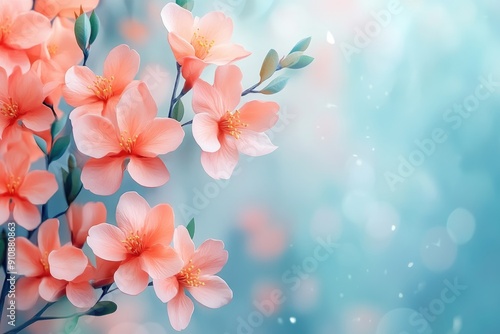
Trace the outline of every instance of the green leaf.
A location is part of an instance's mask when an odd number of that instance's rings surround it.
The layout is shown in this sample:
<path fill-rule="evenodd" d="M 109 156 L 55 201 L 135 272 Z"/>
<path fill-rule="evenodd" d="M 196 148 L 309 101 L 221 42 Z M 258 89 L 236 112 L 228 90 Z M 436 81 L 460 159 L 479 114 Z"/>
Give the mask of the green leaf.
<path fill-rule="evenodd" d="M 280 76 L 271 81 L 265 88 L 260 91 L 260 93 L 268 95 L 277 93 L 278 92 L 282 90 L 283 90 L 286 85 L 289 78 L 288 77 Z"/>
<path fill-rule="evenodd" d="M 294 46 L 290 52 L 291 53 L 299 51 L 304 51 L 308 48 L 311 41 L 311 37 L 308 37 L 301 40 Z"/>
<path fill-rule="evenodd" d="M 195 220 L 193 217 L 191 220 L 186 227 L 186 228 L 188 231 L 191 238 L 192 239 L 193 239 L 195 232 Z"/>
<path fill-rule="evenodd" d="M 94 10 L 90 17 L 89 22 L 90 20 L 91 31 L 89 39 L 89 45 L 92 45 L 96 39 L 98 35 L 100 26 L 100 22 L 98 17 Z"/>
<path fill-rule="evenodd" d="M 101 301 L 96 304 L 96 305 L 86 312 L 86 315 L 93 316 L 103 316 L 114 313 L 117 309 L 117 305 L 113 302 L 109 301 Z"/>
<path fill-rule="evenodd" d="M 70 153 L 68 157 L 68 161 L 67 163 L 68 167 L 68 171 L 71 172 L 77 167 L 77 164 L 76 159 L 74 155 Z"/>
<path fill-rule="evenodd" d="M 74 31 L 77 43 L 81 50 L 85 53 L 88 45 L 91 34 L 91 25 L 88 16 L 84 13 L 77 18 L 75 22 Z"/>
<path fill-rule="evenodd" d="M 280 61 L 280 65 L 282 68 L 286 68 L 294 65 L 298 62 L 303 54 L 303 51 L 297 51 L 292 53 L 291 53 L 284 58 Z"/>
<path fill-rule="evenodd" d="M 65 153 L 70 143 L 70 136 L 64 136 L 62 137 L 61 137 L 55 141 L 49 156 L 49 163 L 58 159 Z"/>
<path fill-rule="evenodd" d="M 288 67 L 288 68 L 293 69 L 299 69 L 308 66 L 314 59 L 315 58 L 306 55 L 302 55 L 304 56 L 301 56 L 298 62 Z"/>
<path fill-rule="evenodd" d="M 194 0 L 176 0 L 176 4 L 190 11 L 192 11 L 192 10 L 194 6 Z"/>
<path fill-rule="evenodd" d="M 81 171 L 79 168 L 75 168 L 69 173 L 68 173 L 63 170 L 64 188 L 66 201 L 69 206 L 76 198 L 80 192 L 83 186 L 81 182 Z M 64 175 L 66 172 L 67 176 Z"/>
<path fill-rule="evenodd" d="M 179 99 L 174 106 L 172 113 L 172 118 L 178 121 L 179 122 L 181 121 L 184 115 L 184 106 L 181 100 Z"/>
<path fill-rule="evenodd" d="M 51 132 L 52 138 L 54 138 L 59 134 L 66 124 L 67 120 L 67 117 L 61 117 L 61 118 L 57 120 L 52 124 L 51 128 Z"/>
<path fill-rule="evenodd" d="M 44 139 L 36 135 L 34 135 L 34 138 L 36 143 L 41 150 L 46 156 L 47 153 L 47 144 Z"/>
<path fill-rule="evenodd" d="M 66 321 L 64 325 L 64 332 L 65 334 L 69 334 L 74 333 L 79 320 L 79 316 L 74 316 Z"/>
<path fill-rule="evenodd" d="M 266 56 L 263 62 L 260 72 L 260 80 L 259 84 L 270 78 L 274 73 L 275 72 L 279 62 L 279 57 L 277 53 L 274 49 L 271 49 Z"/>

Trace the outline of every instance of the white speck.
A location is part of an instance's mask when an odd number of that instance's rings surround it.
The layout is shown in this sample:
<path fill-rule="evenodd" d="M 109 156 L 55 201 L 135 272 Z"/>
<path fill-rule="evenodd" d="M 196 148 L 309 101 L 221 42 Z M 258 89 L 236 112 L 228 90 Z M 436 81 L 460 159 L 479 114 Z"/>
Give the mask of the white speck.
<path fill-rule="evenodd" d="M 403 293 L 399 293 L 398 296 L 399 298 L 403 298 Z"/>
<path fill-rule="evenodd" d="M 353 154 L 353 157 L 358 157 L 358 155 L 357 154 Z"/>
<path fill-rule="evenodd" d="M 366 269 L 366 272 L 369 273 L 369 269 Z"/>
<path fill-rule="evenodd" d="M 413 262 L 409 262 L 408 264 L 408 268 L 412 268 L 414 264 Z"/>
<path fill-rule="evenodd" d="M 460 316 L 455 316 L 453 320 L 453 333 L 459 333 L 461 331 L 462 327 L 462 320 Z"/>
<path fill-rule="evenodd" d="M 331 31 L 327 31 L 327 35 L 326 37 L 327 43 L 331 44 L 331 45 L 335 44 L 335 40 L 333 34 L 332 35 Z"/>
<path fill-rule="evenodd" d="M 371 96 L 369 95 L 367 95 L 367 99 L 371 99 Z"/>
<path fill-rule="evenodd" d="M 385 93 L 385 96 L 388 96 L 389 94 L 389 92 L 387 90 Z"/>
<path fill-rule="evenodd" d="M 335 104 L 329 103 L 325 106 L 328 108 L 335 108 L 338 106 Z"/>
<path fill-rule="evenodd" d="M 376 109 L 379 110 L 381 108 L 378 106 L 376 106 Z"/>
<path fill-rule="evenodd" d="M 373 146 L 372 151 L 375 151 L 375 148 Z"/>
<path fill-rule="evenodd" d="M 321 127 L 318 125 L 315 127 L 318 129 Z"/>
<path fill-rule="evenodd" d="M 369 86 L 370 91 L 372 88 L 373 90 L 373 85 L 371 83 Z"/>
<path fill-rule="evenodd" d="M 364 137 L 367 139 L 370 139 L 370 136 L 368 135 Z"/>
<path fill-rule="evenodd" d="M 292 248 L 293 246 L 293 244 L 290 244 L 289 247 Z"/>
<path fill-rule="evenodd" d="M 347 276 L 350 281 L 352 278 L 352 276 L 350 274 Z"/>
<path fill-rule="evenodd" d="M 437 239 L 439 240 L 435 243 L 433 244 L 437 247 L 440 247 L 441 245 L 441 239 Z"/>
<path fill-rule="evenodd" d="M 362 160 L 358 159 L 356 162 L 357 167 L 358 166 L 361 166 L 362 164 Z"/>
<path fill-rule="evenodd" d="M 290 317 L 290 319 L 289 319 L 291 324 L 295 324 L 297 320 L 296 319 L 295 317 Z"/>
<path fill-rule="evenodd" d="M 388 272 L 386 268 L 384 271 L 384 275 L 387 275 Z"/>
<path fill-rule="evenodd" d="M 283 324 L 283 320 L 281 317 L 277 319 L 277 320 L 279 324 Z"/>
<path fill-rule="evenodd" d="M 321 136 L 321 140 L 325 140 L 325 137 L 323 136 Z"/>
<path fill-rule="evenodd" d="M 391 228 L 392 231 L 395 231 L 396 229 L 396 225 L 392 225 Z"/>
<path fill-rule="evenodd" d="M 339 295 L 340 298 L 343 298 L 344 296 L 343 292 L 342 294 L 341 292 Z"/>
<path fill-rule="evenodd" d="M 363 81 L 364 79 L 363 75 L 362 77 L 361 75 L 360 80 Z"/>

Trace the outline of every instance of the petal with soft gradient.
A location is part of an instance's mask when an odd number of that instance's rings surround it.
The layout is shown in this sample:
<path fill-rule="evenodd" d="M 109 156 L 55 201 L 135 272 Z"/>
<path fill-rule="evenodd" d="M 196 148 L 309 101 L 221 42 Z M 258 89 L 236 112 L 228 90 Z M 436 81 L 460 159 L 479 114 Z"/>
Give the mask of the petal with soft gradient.
<path fill-rule="evenodd" d="M 222 44 L 220 45 L 214 45 L 211 49 L 208 55 L 204 60 L 209 63 L 211 63 L 219 66 L 227 64 L 234 61 L 239 60 L 246 57 L 250 55 L 251 53 L 244 49 L 242 46 L 234 44 Z"/>
<path fill-rule="evenodd" d="M 10 32 L 4 40 L 4 43 L 16 49 L 27 49 L 44 42 L 49 37 L 51 30 L 51 25 L 49 20 L 41 14 L 33 11 L 28 11 L 17 16 L 10 27 Z"/>
<path fill-rule="evenodd" d="M 26 229 L 30 231 L 34 229 L 40 224 L 41 218 L 40 212 L 36 206 L 28 201 L 17 197 L 14 201 L 13 218 L 16 222 L 18 224 Z"/>
<path fill-rule="evenodd" d="M 233 65 L 227 65 L 225 66 L 218 67 L 215 73 L 214 86 L 219 92 L 224 102 L 224 104 L 229 111 L 235 110 L 241 99 L 241 94 L 243 90 L 241 82 L 243 77 L 241 70 L 237 66 Z"/>
<path fill-rule="evenodd" d="M 201 157 L 201 163 L 204 169 L 208 175 L 215 179 L 229 179 L 233 172 L 237 164 L 239 156 L 238 151 L 234 145 L 230 141 L 229 143 L 226 138 L 220 149 L 216 152 L 211 153 L 207 152 L 202 152 Z"/>
<path fill-rule="evenodd" d="M 199 113 L 194 116 L 193 120 L 192 129 L 193 136 L 195 140 L 202 150 L 206 152 L 215 152 L 222 148 L 218 138 L 219 134 L 219 119 L 213 118 L 215 117 L 208 113 Z"/>
<path fill-rule="evenodd" d="M 134 153 L 143 157 L 155 157 L 158 155 L 169 153 L 177 149 L 182 142 L 185 134 L 179 122 L 175 120 L 166 118 L 156 118 L 148 126 L 147 130 L 143 132 L 138 136 L 134 149 Z"/>
<path fill-rule="evenodd" d="M 213 40 L 215 44 L 217 44 L 229 42 L 233 32 L 233 23 L 230 17 L 228 17 L 223 13 L 219 11 L 213 11 L 208 13 L 199 19 L 197 26 L 199 29 L 201 35 L 208 40 L 211 41 Z"/>
<path fill-rule="evenodd" d="M 77 283 L 73 282 L 69 282 L 66 288 L 66 294 L 69 301 L 75 306 L 79 308 L 88 308 L 92 307 L 96 303 L 98 299 L 98 295 L 96 290 L 92 286 L 89 282 L 81 282 Z"/>
<path fill-rule="evenodd" d="M 172 240 L 174 232 L 174 213 L 172 207 L 167 204 L 159 204 L 152 208 L 146 216 L 143 230 L 144 236 L 143 240 L 146 244 L 151 245 L 159 244 L 164 245 L 169 245 Z"/>
<path fill-rule="evenodd" d="M 182 66 L 184 61 L 187 57 L 195 57 L 195 50 L 191 44 L 186 40 L 181 37 L 175 33 L 168 33 L 168 41 L 170 45 L 175 58 L 177 62 Z"/>
<path fill-rule="evenodd" d="M 260 156 L 268 154 L 272 152 L 277 149 L 277 146 L 273 145 L 268 136 L 264 133 L 255 132 L 250 130 L 242 129 L 240 137 L 237 141 L 236 139 L 236 144 L 238 151 L 244 154 L 251 156 Z"/>
<path fill-rule="evenodd" d="M 66 101 L 70 106 L 76 107 L 100 101 L 100 100 L 92 89 L 97 79 L 96 75 L 87 66 L 73 66 L 65 73 L 65 82 L 66 86 L 63 90 L 63 94 Z"/>
<path fill-rule="evenodd" d="M 66 216 L 72 237 L 72 242 L 74 246 L 81 248 L 85 242 L 88 235 L 88 231 L 91 227 L 105 222 L 106 220 L 107 213 L 105 205 L 101 202 L 88 202 L 82 207 L 72 204 L 69 209 Z"/>
<path fill-rule="evenodd" d="M 40 106 L 36 108 L 29 111 L 29 112 L 22 116 L 22 121 L 25 126 L 29 129 L 36 132 L 44 131 L 50 129 L 51 125 L 54 120 L 54 116 L 50 109 L 44 105 L 40 105 Z"/>
<path fill-rule="evenodd" d="M 164 25 L 169 32 L 173 32 L 177 34 L 187 40 L 190 40 L 193 34 L 194 19 L 191 12 L 179 6 L 174 3 L 167 3 L 163 8 L 161 12 L 161 17 Z"/>
<path fill-rule="evenodd" d="M 0 196 L 0 225 L 4 223 L 9 219 L 10 215 L 10 197 L 4 196 Z"/>
<path fill-rule="evenodd" d="M 130 295 L 136 295 L 140 293 L 146 289 L 148 282 L 149 277 L 147 273 L 141 269 L 141 263 L 140 258 L 135 257 L 123 263 L 122 263 L 114 275 L 115 282 L 118 288 L 123 292 Z"/>
<path fill-rule="evenodd" d="M 116 106 L 116 117 L 119 130 L 121 134 L 125 134 L 131 138 L 140 134 L 144 131 L 148 131 L 149 126 L 151 122 L 157 114 L 157 106 L 145 82 L 138 85 L 133 85 L 129 88 L 126 89 Z"/>
<path fill-rule="evenodd" d="M 267 131 L 275 125 L 279 118 L 278 116 L 279 106 L 276 102 L 251 101 L 242 106 L 239 111 L 240 111 L 240 118 L 241 122 L 246 124 L 246 129 L 257 132 Z"/>
<path fill-rule="evenodd" d="M 39 229 L 37 238 L 38 242 L 38 246 L 41 254 L 48 254 L 54 250 L 61 247 L 59 236 L 59 221 L 56 219 L 48 219 L 42 223 Z"/>
<path fill-rule="evenodd" d="M 112 84 L 113 92 L 121 92 L 134 78 L 138 71 L 140 62 L 140 57 L 138 53 L 125 44 L 121 44 L 110 51 L 104 63 L 104 77 L 109 78 L 114 77 Z"/>
<path fill-rule="evenodd" d="M 89 159 L 82 170 L 81 180 L 85 188 L 98 195 L 110 195 L 116 192 L 119 188 L 121 184 L 123 176 L 123 169 L 124 157 L 105 157 L 100 159 Z"/>
<path fill-rule="evenodd" d="M 51 274 L 54 278 L 69 281 L 71 281 L 83 273 L 86 268 L 89 260 L 82 250 L 71 245 L 68 244 L 60 248 L 51 252 L 48 257 L 48 261 Z"/>
<path fill-rule="evenodd" d="M 122 148 L 118 139 L 116 130 L 111 121 L 103 117 L 95 115 L 86 115 L 73 120 L 72 120 L 74 140 L 79 151 L 88 156 L 95 158 L 101 158 L 109 154 L 115 154 L 121 152 Z"/>
<path fill-rule="evenodd" d="M 22 118 L 27 117 L 26 113 L 30 113 L 32 109 L 37 109 L 42 110 L 46 109 L 52 115 L 51 111 L 48 107 L 41 105 L 45 97 L 43 93 L 43 85 L 37 74 L 32 70 L 25 73 L 22 73 L 20 69 L 16 68 L 9 79 L 9 94 L 18 105 L 19 110 L 23 114 Z"/>
<path fill-rule="evenodd" d="M 32 203 L 38 205 L 45 204 L 56 192 L 58 188 L 57 182 L 54 174 L 50 173 L 46 171 L 33 171 L 28 173 L 18 191 L 19 195 L 26 198 Z"/>
<path fill-rule="evenodd" d="M 9 48 L 4 47 L 0 44 L 0 67 L 4 68 L 9 76 L 13 72 L 15 67 L 19 67 L 24 73 L 30 69 L 30 61 L 27 54 L 25 50 L 17 50 Z"/>
<path fill-rule="evenodd" d="M 170 174 L 162 160 L 158 157 L 154 158 L 143 158 L 135 156 L 131 156 L 127 169 L 132 178 L 138 183 L 143 186 L 148 187 L 158 187 L 166 183 L 170 179 Z"/>
<path fill-rule="evenodd" d="M 16 307 L 21 311 L 28 310 L 34 307 L 39 297 L 39 287 L 41 282 L 41 278 L 36 277 L 20 277 L 16 282 Z"/>
<path fill-rule="evenodd" d="M 172 326 L 175 330 L 180 331 L 184 329 L 188 326 L 194 310 L 194 305 L 191 299 L 187 297 L 183 290 L 179 290 L 178 294 L 167 304 L 168 315 L 170 322 Z"/>
<path fill-rule="evenodd" d="M 190 90 L 191 90 L 194 85 L 201 75 L 204 70 L 208 64 L 199 58 L 195 57 L 188 56 L 183 59 L 182 69 L 182 75 L 185 80 L 184 87 L 183 85 L 182 93 L 185 94 Z"/>
<path fill-rule="evenodd" d="M 126 233 L 133 233 L 142 232 L 145 227 L 145 221 L 147 216 L 151 209 L 146 200 L 136 192 L 125 192 L 120 198 L 116 210 L 116 220 L 119 228 Z"/>
<path fill-rule="evenodd" d="M 166 303 L 176 296 L 179 290 L 179 284 L 177 278 L 175 276 L 164 279 L 157 279 L 153 280 L 153 286 L 156 294 L 160 300 L 164 303 Z"/>
<path fill-rule="evenodd" d="M 140 257 L 142 264 L 142 269 L 148 273 L 153 279 L 160 279 L 169 277 L 175 275 L 180 272 L 183 266 L 183 262 L 176 252 L 169 246 L 157 244 L 143 251 Z"/>
<path fill-rule="evenodd" d="M 212 308 L 219 308 L 229 303 L 233 296 L 233 292 L 229 287 L 226 282 L 219 277 L 215 276 L 207 276 L 200 279 L 205 284 L 198 287 L 189 287 L 188 290 L 195 299 L 202 304 L 207 307 Z"/>
<path fill-rule="evenodd" d="M 213 87 L 206 82 L 202 80 L 198 80 L 194 86 L 193 91 L 192 105 L 195 113 L 208 113 L 214 117 L 219 119 L 228 111 L 225 106 L 219 94 L 218 90 Z"/>
<path fill-rule="evenodd" d="M 195 251 L 195 246 L 185 226 L 180 225 L 175 229 L 174 236 L 174 248 L 181 257 L 185 265 L 187 265 L 191 259 Z"/>
<path fill-rule="evenodd" d="M 95 255 L 105 260 L 112 261 L 121 261 L 125 259 L 128 253 L 122 242 L 126 237 L 122 230 L 111 224 L 104 223 L 91 227 L 89 230 L 89 234 L 87 238 L 87 243 Z"/>
<path fill-rule="evenodd" d="M 44 273 L 44 268 L 41 262 L 41 257 L 39 249 L 34 245 L 30 241 L 24 237 L 17 237 L 16 240 L 16 270 L 19 275 L 23 275 L 29 277 L 33 277 L 41 275 Z"/>
<path fill-rule="evenodd" d="M 53 302 L 60 298 L 60 297 L 64 295 L 65 289 L 67 282 L 63 280 L 59 280 L 49 276 L 46 276 L 42 278 L 39 288 L 39 293 L 42 298 L 49 302 Z"/>
<path fill-rule="evenodd" d="M 222 241 L 209 239 L 202 243 L 192 256 L 193 266 L 200 269 L 200 275 L 212 275 L 218 273 L 227 262 L 228 258 L 228 252 L 224 248 L 224 244 Z"/>

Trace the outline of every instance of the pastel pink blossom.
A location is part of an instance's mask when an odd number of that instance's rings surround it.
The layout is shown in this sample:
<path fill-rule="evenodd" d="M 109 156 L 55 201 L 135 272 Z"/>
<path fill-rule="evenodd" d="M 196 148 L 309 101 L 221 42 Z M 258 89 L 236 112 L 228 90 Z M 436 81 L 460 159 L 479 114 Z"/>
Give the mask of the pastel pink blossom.
<path fill-rule="evenodd" d="M 185 289 L 189 292 L 193 298 L 203 305 L 210 308 L 219 308 L 230 302 L 233 296 L 232 291 L 224 280 L 215 275 L 221 270 L 228 260 L 228 253 L 225 249 L 222 241 L 209 239 L 201 244 L 196 250 L 187 230 L 184 226 L 178 226 L 174 233 L 174 248 L 181 257 L 184 263 L 182 270 L 172 277 L 164 279 L 154 279 L 153 283 L 156 294 L 162 302 L 168 303 L 167 308 L 170 321 L 173 328 L 178 331 L 185 329 L 189 324 L 194 308 L 192 300 L 185 295 Z"/>
<path fill-rule="evenodd" d="M 68 225 L 71 235 L 71 242 L 75 247 L 82 248 L 87 238 L 89 229 L 93 226 L 106 222 L 106 206 L 101 202 L 89 202 L 83 205 L 81 205 L 74 203 L 71 204 L 66 214 Z"/>
<path fill-rule="evenodd" d="M 122 292 L 133 295 L 139 294 L 148 286 L 149 276 L 156 279 L 164 278 L 174 275 L 182 269 L 182 260 L 169 245 L 172 239 L 174 228 L 174 216 L 172 208 L 166 204 L 160 204 L 151 208 L 144 198 L 134 192 L 127 192 L 120 197 L 117 207 L 116 216 L 117 226 L 105 223 L 94 226 L 89 230 L 89 235 L 87 239 L 88 244 L 96 256 L 108 261 L 119 262 L 119 266 L 114 275 L 114 280 L 117 286 Z"/>
<path fill-rule="evenodd" d="M 98 288 L 114 283 L 114 275 L 116 271 L 117 271 L 121 264 L 120 262 L 108 261 L 96 256 L 96 268 L 93 279 L 93 287 Z"/>
<path fill-rule="evenodd" d="M 13 131 L 22 127 L 33 132 L 40 132 L 50 129 L 51 125 L 54 120 L 54 116 L 51 110 L 43 104 L 46 94 L 44 90 L 44 86 L 37 75 L 33 72 L 29 71 L 23 74 L 19 68 L 16 68 L 10 77 L 7 77 L 7 73 L 0 67 L 0 139 L 3 139 L 9 131 Z"/>
<path fill-rule="evenodd" d="M 215 179 L 229 179 L 239 159 L 239 152 L 251 156 L 261 156 L 274 151 L 277 147 L 272 144 L 269 138 L 264 132 L 270 129 L 278 120 L 279 105 L 273 102 L 251 101 L 236 109 L 239 103 L 242 90 L 241 80 L 242 74 L 239 68 L 234 65 L 225 65 L 217 68 L 213 87 L 202 80 L 198 80 L 193 89 L 193 109 L 196 114 L 193 119 L 193 136 L 202 150 L 201 163 L 208 175 Z"/>
<path fill-rule="evenodd" d="M 75 119 L 71 117 L 75 142 L 79 151 L 92 158 L 83 167 L 81 179 L 85 188 L 98 195 L 110 195 L 119 189 L 123 176 L 123 172 L 126 167 L 134 180 L 143 186 L 150 187 L 157 187 L 166 183 L 169 178 L 169 173 L 165 165 L 158 156 L 175 150 L 182 142 L 184 134 L 180 123 L 172 119 L 154 117 L 157 113 L 157 107 L 145 83 L 141 83 L 137 86 L 130 88 L 125 92 L 116 107 L 115 119 L 109 119 L 105 117 L 96 115 L 85 115 Z"/>
<path fill-rule="evenodd" d="M 52 19 L 57 15 L 66 17 L 73 18 L 75 12 L 78 13 L 80 12 L 80 6 L 82 6 L 84 12 L 89 12 L 96 8 L 99 3 L 99 0 L 63 0 L 65 1 L 57 0 L 36 0 L 35 5 L 35 10 L 40 13 L 44 15 L 50 19 Z"/>
<path fill-rule="evenodd" d="M 5 223 L 9 218 L 11 213 L 16 223 L 28 230 L 32 230 L 40 224 L 41 217 L 37 205 L 45 204 L 57 190 L 58 186 L 54 175 L 46 171 L 33 171 L 29 172 L 30 164 L 29 155 L 19 146 L 11 149 L 5 153 L 0 161 L 0 224 Z"/>
<path fill-rule="evenodd" d="M 38 248 L 24 237 L 16 237 L 16 267 L 18 274 L 25 275 L 17 281 L 17 306 L 22 310 L 31 309 L 36 303 L 39 296 L 43 299 L 50 302 L 55 301 L 65 294 L 73 305 L 80 307 L 90 307 L 95 304 L 97 297 L 88 280 L 92 277 L 93 269 L 89 263 L 88 259 L 82 250 L 70 245 L 61 246 L 59 236 L 59 223 L 57 219 L 50 219 L 42 223 L 38 232 Z"/>
<path fill-rule="evenodd" d="M 123 92 L 129 87 L 138 83 L 134 78 L 138 71 L 140 63 L 140 56 L 136 51 L 129 48 L 129 46 L 122 44 L 111 50 L 104 62 L 104 70 L 103 75 L 97 75 L 86 66 L 73 66 L 66 72 L 65 79 L 65 86 L 63 93 L 66 102 L 72 106 L 77 108 L 72 111 L 72 117 L 88 114 L 102 115 L 108 117 L 112 117 L 111 114 L 115 108 Z"/>
<path fill-rule="evenodd" d="M 20 67 L 23 73 L 30 69 L 30 62 L 26 50 L 36 45 L 43 43 L 50 33 L 51 25 L 49 20 L 41 14 L 31 10 L 33 5 L 33 0 L 0 0 L 0 67 L 4 68 L 7 74 L 11 74 L 15 67 Z"/>
<path fill-rule="evenodd" d="M 191 12 L 173 3 L 167 3 L 162 10 L 161 15 L 164 24 L 168 31 L 168 40 L 178 64 L 182 66 L 182 74 L 186 81 L 182 91 L 185 93 L 191 89 L 194 83 L 199 77 L 204 69 L 208 64 L 223 65 L 246 57 L 251 54 L 241 46 L 231 43 L 230 41 L 233 30 L 233 24 L 232 20 L 221 12 L 210 12 L 201 18 L 193 17 Z"/>

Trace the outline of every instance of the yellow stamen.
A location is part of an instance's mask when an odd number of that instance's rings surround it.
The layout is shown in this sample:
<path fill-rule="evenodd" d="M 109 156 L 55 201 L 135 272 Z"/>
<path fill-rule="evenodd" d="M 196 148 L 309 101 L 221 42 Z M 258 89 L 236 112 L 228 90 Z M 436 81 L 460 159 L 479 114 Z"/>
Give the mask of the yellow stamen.
<path fill-rule="evenodd" d="M 136 135 L 132 137 L 130 135 L 129 136 L 127 131 L 125 131 L 120 134 L 120 139 L 119 139 L 122 150 L 128 153 L 132 153 L 133 148 L 137 140 L 138 136 Z"/>
<path fill-rule="evenodd" d="M 197 268 L 196 269 L 192 263 L 191 259 L 188 266 L 185 266 L 177 276 L 178 281 L 185 286 L 194 287 L 204 286 L 206 283 L 199 280 L 199 276 L 201 272 L 201 269 Z"/>
<path fill-rule="evenodd" d="M 199 30 L 198 28 L 193 34 L 192 40 L 191 41 L 191 45 L 194 47 L 195 51 L 195 56 L 201 59 L 203 59 L 207 57 L 209 53 L 215 42 L 214 40 L 209 41 L 206 37 L 200 35 Z"/>
<path fill-rule="evenodd" d="M 116 77 L 112 76 L 109 79 L 105 77 L 101 76 L 96 76 L 96 79 L 93 86 L 88 86 L 88 87 L 96 96 L 102 100 L 106 100 L 110 97 L 112 96 L 113 92 L 112 88 L 112 84 Z"/>
<path fill-rule="evenodd" d="M 237 109 L 234 113 L 227 111 L 225 115 L 221 119 L 219 123 L 219 130 L 226 134 L 230 135 L 239 140 L 241 133 L 240 129 L 248 126 L 248 124 L 243 123 L 240 119 L 240 113 Z"/>
<path fill-rule="evenodd" d="M 10 34 L 11 30 L 11 22 L 8 18 L 1 21 L 0 22 L 0 42 L 6 37 Z"/>
<path fill-rule="evenodd" d="M 46 251 L 45 253 L 40 260 L 41 263 L 43 267 L 45 272 L 48 272 L 49 270 L 48 258 L 48 254 Z"/>
<path fill-rule="evenodd" d="M 9 98 L 7 103 L 3 103 L 0 109 L 0 114 L 1 114 L 6 117 L 14 119 L 18 117 L 19 108 L 18 107 L 18 103 L 14 102 L 12 98 Z"/>
<path fill-rule="evenodd" d="M 50 56 L 54 56 L 56 55 L 58 50 L 58 46 L 55 44 L 51 44 L 47 46 L 47 49 L 50 55 Z"/>
<path fill-rule="evenodd" d="M 15 194 L 21 183 L 21 178 L 19 177 L 15 177 L 14 175 L 10 175 L 9 180 L 7 184 L 7 192 L 12 195 L 13 194 Z"/>
<path fill-rule="evenodd" d="M 138 233 L 140 232 L 131 232 L 128 237 L 124 240 L 122 240 L 122 242 L 127 250 L 129 252 L 135 255 L 137 255 L 141 254 L 144 248 L 142 238 Z"/>

